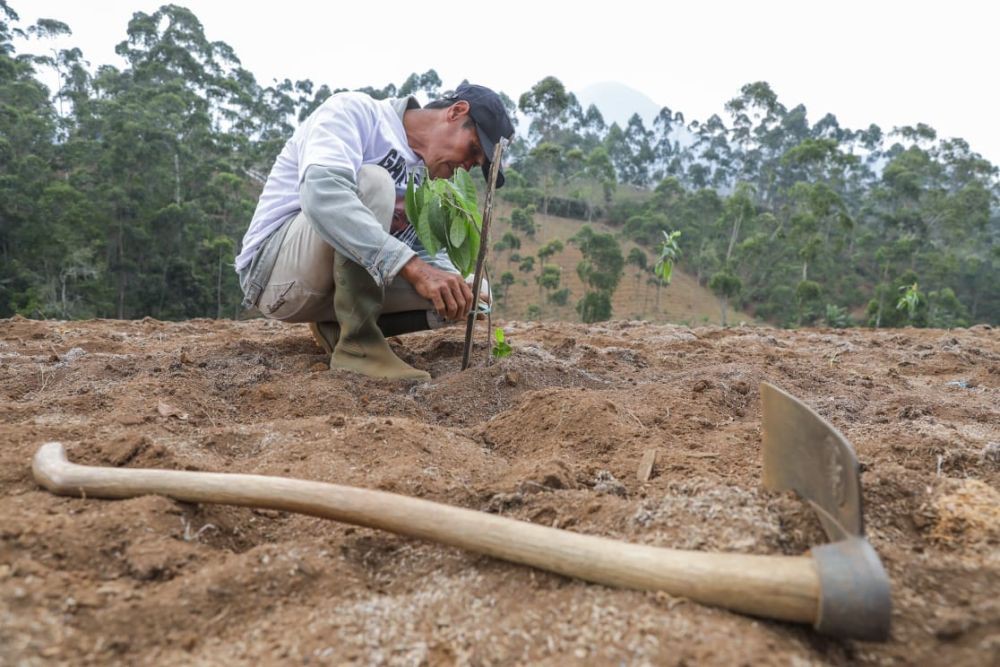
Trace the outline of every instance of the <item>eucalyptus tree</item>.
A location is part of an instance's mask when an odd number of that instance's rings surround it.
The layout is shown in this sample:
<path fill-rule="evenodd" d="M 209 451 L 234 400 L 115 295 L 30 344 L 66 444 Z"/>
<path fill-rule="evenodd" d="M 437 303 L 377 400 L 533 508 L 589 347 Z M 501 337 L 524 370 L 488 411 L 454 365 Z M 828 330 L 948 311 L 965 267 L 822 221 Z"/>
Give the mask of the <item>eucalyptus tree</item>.
<path fill-rule="evenodd" d="M 430 69 L 422 74 L 412 73 L 397 90 L 397 94 L 401 97 L 412 95 L 422 91 L 430 101 L 436 99 L 440 96 L 440 89 L 443 83 L 435 69 Z"/>
<path fill-rule="evenodd" d="M 692 149 L 704 171 L 700 173 L 700 178 L 704 180 L 704 186 L 710 186 L 717 189 L 726 189 L 732 184 L 737 168 L 729 139 L 729 130 L 719 116 L 713 114 L 704 122 L 692 127 L 696 139 Z"/>
<path fill-rule="evenodd" d="M 36 313 L 44 307 L 43 289 L 50 277 L 34 260 L 32 253 L 36 248 L 28 250 L 27 239 L 40 232 L 46 236 L 51 231 L 40 228 L 48 223 L 40 217 L 35 204 L 55 175 L 51 165 L 54 152 L 53 142 L 57 126 L 57 116 L 49 97 L 49 90 L 35 78 L 35 58 L 17 55 L 13 42 L 14 37 L 24 37 L 27 33 L 16 25 L 20 17 L 4 1 L 0 6 L 0 222 L 0 318 L 17 312 Z"/>
<path fill-rule="evenodd" d="M 587 201 L 587 218 L 588 222 L 592 221 L 594 212 L 598 202 L 607 202 L 616 185 L 615 169 L 607 149 L 602 146 L 597 146 L 587 155 L 585 172 L 590 182 L 590 186 Z"/>
<path fill-rule="evenodd" d="M 643 121 L 637 112 L 630 117 L 624 132 L 624 141 L 626 145 L 629 157 L 624 163 L 625 171 L 622 181 L 641 187 L 648 185 L 655 160 L 655 155 L 652 143 L 653 137 L 653 132 L 645 128 Z"/>
<path fill-rule="evenodd" d="M 545 264 L 535 279 L 538 286 L 538 302 L 540 307 L 543 301 L 543 290 L 548 293 L 552 293 L 559 288 L 561 279 L 562 270 L 560 266 L 551 264 Z"/>
<path fill-rule="evenodd" d="M 635 267 L 636 293 L 639 294 L 640 281 L 642 276 L 646 270 L 648 265 L 648 258 L 645 252 L 638 247 L 632 247 L 625 262 L 629 265 Z"/>
<path fill-rule="evenodd" d="M 511 232 L 509 231 L 504 233 L 504 234 L 500 240 L 494 244 L 493 250 L 498 254 L 508 250 L 508 267 L 512 262 L 513 251 L 520 249 L 521 245 L 521 241 L 519 237 Z"/>
<path fill-rule="evenodd" d="M 509 289 L 516 281 L 515 275 L 509 271 L 505 271 L 500 277 L 500 284 L 502 292 L 501 293 L 505 309 L 506 307 Z"/>
<path fill-rule="evenodd" d="M 540 262 L 546 262 L 554 255 L 564 250 L 564 245 L 562 241 L 558 239 L 554 239 L 538 248 L 537 255 Z"/>
<path fill-rule="evenodd" d="M 537 228 L 534 219 L 535 207 L 530 204 L 526 206 L 512 209 L 511 214 L 511 225 L 513 229 L 524 234 L 530 238 L 534 238 Z"/>
<path fill-rule="evenodd" d="M 612 234 L 595 232 L 590 225 L 584 225 L 578 233 L 569 241 L 578 246 L 583 257 L 577 266 L 577 273 L 581 280 L 589 290 L 578 304 L 577 308 L 584 322 L 592 322 L 611 318 L 611 298 L 619 283 L 623 270 L 625 261 L 618 242 Z"/>
<path fill-rule="evenodd" d="M 553 76 L 548 76 L 539 81 L 528 91 L 522 94 L 518 101 L 518 109 L 532 119 L 529 128 L 529 136 L 534 143 L 555 142 L 559 130 L 569 121 L 568 117 L 575 99 L 565 88 L 561 81 Z"/>
<path fill-rule="evenodd" d="M 728 308 L 730 300 L 738 296 L 742 288 L 742 281 L 728 269 L 723 269 L 713 275 L 709 281 L 708 286 L 719 299 L 720 303 L 721 317 L 721 326 L 727 326 L 727 322 Z"/>
<path fill-rule="evenodd" d="M 534 147 L 530 154 L 539 166 L 543 197 L 542 214 L 547 215 L 550 196 L 555 185 L 563 150 L 559 145 L 551 142 L 543 142 Z"/>

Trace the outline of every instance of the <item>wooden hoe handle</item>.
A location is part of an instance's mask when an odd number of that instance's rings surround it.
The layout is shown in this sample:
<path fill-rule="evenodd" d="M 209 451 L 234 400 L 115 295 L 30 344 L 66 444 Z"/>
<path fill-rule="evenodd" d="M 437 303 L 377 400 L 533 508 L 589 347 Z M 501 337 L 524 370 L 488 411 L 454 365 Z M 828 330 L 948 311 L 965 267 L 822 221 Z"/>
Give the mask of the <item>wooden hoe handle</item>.
<path fill-rule="evenodd" d="M 82 466 L 68 462 L 61 443 L 50 442 L 41 446 L 33 460 L 33 475 L 39 484 L 55 494 L 103 498 L 126 498 L 158 493 L 185 502 L 226 504 L 295 512 L 388 531 L 402 535 L 443 543 L 498 558 L 609 586 L 666 592 L 698 602 L 757 616 L 811 624 L 817 620 L 821 585 L 812 557 L 772 556 L 700 552 L 646 546 L 580 534 L 396 494 L 326 483 L 259 475 Z"/>

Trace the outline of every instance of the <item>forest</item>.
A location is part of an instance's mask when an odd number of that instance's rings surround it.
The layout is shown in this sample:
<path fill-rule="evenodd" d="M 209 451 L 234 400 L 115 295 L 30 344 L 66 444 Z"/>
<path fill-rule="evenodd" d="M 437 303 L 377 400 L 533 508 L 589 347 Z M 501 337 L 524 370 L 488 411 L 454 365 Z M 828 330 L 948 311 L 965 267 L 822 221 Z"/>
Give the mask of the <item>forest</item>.
<path fill-rule="evenodd" d="M 517 126 L 517 138 L 507 156 L 507 185 L 501 192 L 513 231 L 499 250 L 534 232 L 535 213 L 579 219 L 580 233 L 544 246 L 550 257 L 557 242 L 577 244 L 585 259 L 573 268 L 591 291 L 579 296 L 576 312 L 585 323 L 613 318 L 612 296 L 628 266 L 662 285 L 664 255 L 715 293 L 724 308 L 738 308 L 776 326 L 951 327 L 1000 322 L 1000 185 L 998 169 L 961 138 L 943 138 L 929 125 L 849 129 L 832 114 L 813 120 L 803 105 L 786 105 L 766 81 L 748 82 L 709 119 L 687 118 L 681 110 L 663 107 L 649 128 L 637 113 L 624 125 L 608 124 L 594 105 L 584 108 L 556 76 L 548 76 L 526 91 L 502 91 Z M 340 87 L 308 80 L 259 82 L 227 44 L 209 39 L 193 12 L 167 4 L 152 14 L 136 12 L 115 49 L 126 65 L 92 67 L 79 48 L 53 50 L 46 41 L 72 32 L 58 17 L 23 26 L 13 6 L 0 0 L 0 317 L 157 319 L 244 318 L 233 260 L 271 163 L 298 123 Z M 448 93 L 435 70 L 364 90 L 376 98 L 415 94 L 425 102 Z M 556 278 L 539 251 L 537 278 L 540 298 Z M 615 233 L 594 232 L 586 222 L 601 222 Z M 639 245 L 625 257 L 619 246 L 625 239 Z"/>

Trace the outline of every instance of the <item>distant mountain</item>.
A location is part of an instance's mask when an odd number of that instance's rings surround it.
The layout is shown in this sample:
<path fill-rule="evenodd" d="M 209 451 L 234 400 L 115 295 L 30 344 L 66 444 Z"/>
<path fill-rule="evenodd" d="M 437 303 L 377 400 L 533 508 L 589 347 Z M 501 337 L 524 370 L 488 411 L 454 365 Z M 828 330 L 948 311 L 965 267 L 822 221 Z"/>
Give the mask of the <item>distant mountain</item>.
<path fill-rule="evenodd" d="M 662 107 L 644 94 L 621 83 L 611 81 L 596 83 L 588 86 L 576 93 L 579 102 L 585 111 L 590 104 L 595 105 L 600 111 L 609 127 L 612 122 L 617 122 L 623 129 L 627 124 L 629 119 L 634 113 L 638 113 L 642 119 L 646 128 L 651 130 L 653 122 Z"/>

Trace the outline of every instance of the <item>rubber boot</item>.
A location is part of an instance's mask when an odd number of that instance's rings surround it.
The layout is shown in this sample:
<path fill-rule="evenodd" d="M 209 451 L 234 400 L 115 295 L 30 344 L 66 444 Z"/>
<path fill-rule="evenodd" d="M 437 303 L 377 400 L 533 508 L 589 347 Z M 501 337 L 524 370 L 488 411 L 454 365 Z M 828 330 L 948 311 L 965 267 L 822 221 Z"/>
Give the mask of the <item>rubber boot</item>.
<path fill-rule="evenodd" d="M 340 327 L 340 336 L 330 360 L 330 368 L 353 371 L 370 377 L 415 380 L 430 380 L 430 375 L 426 372 L 413 368 L 398 358 L 391 349 L 377 323 L 383 303 L 384 293 L 364 268 L 337 252 L 334 262 L 334 308 Z"/>
<path fill-rule="evenodd" d="M 314 339 L 321 348 L 328 354 L 332 355 L 340 336 L 340 326 L 338 322 L 334 321 L 326 321 L 324 322 L 310 322 L 309 327 Z"/>
<path fill-rule="evenodd" d="M 435 328 L 429 321 L 433 311 L 415 310 L 381 315 L 378 319 L 378 326 L 385 337 L 396 336 Z M 316 342 L 327 354 L 332 354 L 340 337 L 340 325 L 337 321 L 309 322 L 309 327 Z"/>

